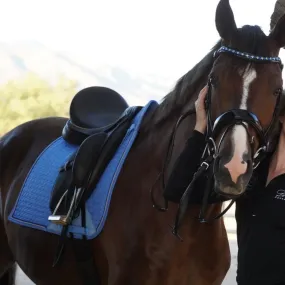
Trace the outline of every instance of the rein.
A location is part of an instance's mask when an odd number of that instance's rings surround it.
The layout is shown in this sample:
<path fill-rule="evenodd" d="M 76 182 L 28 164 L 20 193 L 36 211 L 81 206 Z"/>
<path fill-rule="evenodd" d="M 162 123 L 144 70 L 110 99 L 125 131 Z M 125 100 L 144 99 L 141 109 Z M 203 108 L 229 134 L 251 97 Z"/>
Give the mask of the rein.
<path fill-rule="evenodd" d="M 166 186 L 165 179 L 165 173 L 171 159 L 173 151 L 175 138 L 176 138 L 176 135 L 178 128 L 185 118 L 186 118 L 196 113 L 195 110 L 189 110 L 184 114 L 180 116 L 175 125 L 171 134 L 171 135 L 167 149 L 167 152 L 166 157 L 164 161 L 162 169 L 158 175 L 150 191 L 151 199 L 154 208 L 159 211 L 164 212 L 168 211 L 168 200 L 164 199 L 164 207 L 159 206 L 156 202 L 154 196 L 154 187 L 161 178 L 162 180 L 162 187 L 164 190 Z"/>
<path fill-rule="evenodd" d="M 208 199 L 212 188 L 213 176 L 215 164 L 214 162 L 218 155 L 220 146 L 225 136 L 232 126 L 237 125 L 242 125 L 246 130 L 249 136 L 248 126 L 253 127 L 259 138 L 260 146 L 255 153 L 253 157 L 253 169 L 257 168 L 260 163 L 264 158 L 268 151 L 271 134 L 277 118 L 278 109 L 281 96 L 281 91 L 278 96 L 272 118 L 268 128 L 264 131 L 256 115 L 246 110 L 238 109 L 233 109 L 221 114 L 212 124 L 211 113 L 211 78 L 208 79 L 208 92 L 206 98 L 205 105 L 207 117 L 207 123 L 206 146 L 201 159 L 201 163 L 198 169 L 194 174 L 192 180 L 184 192 L 180 200 L 178 210 L 175 219 L 174 227 L 172 227 L 172 233 L 181 240 L 182 240 L 178 234 L 178 230 L 188 207 L 188 202 L 194 187 L 195 182 L 202 176 L 209 172 L 206 188 L 203 198 L 200 213 L 198 219 L 201 223 L 208 223 L 220 218 L 231 208 L 237 198 L 233 199 L 225 209 L 218 215 L 208 220 L 205 219 L 205 215 Z M 162 189 L 165 189 L 165 173 L 172 156 L 177 130 L 183 120 L 191 115 L 196 114 L 195 110 L 188 110 L 185 114 L 181 115 L 174 127 L 168 144 L 166 157 L 161 170 L 150 191 L 151 199 L 154 208 L 159 211 L 164 212 L 168 210 L 168 200 L 164 199 L 164 206 L 162 207 L 157 204 L 154 197 L 154 187 L 161 178 L 162 184 Z M 223 46 L 213 54 L 215 59 L 222 53 L 229 53 L 247 60 L 266 63 L 279 63 L 282 69 L 283 66 L 280 57 L 266 57 L 258 56 L 239 51 Z M 226 127 L 217 146 L 214 139 L 222 128 Z M 253 149 L 253 141 L 252 146 Z"/>

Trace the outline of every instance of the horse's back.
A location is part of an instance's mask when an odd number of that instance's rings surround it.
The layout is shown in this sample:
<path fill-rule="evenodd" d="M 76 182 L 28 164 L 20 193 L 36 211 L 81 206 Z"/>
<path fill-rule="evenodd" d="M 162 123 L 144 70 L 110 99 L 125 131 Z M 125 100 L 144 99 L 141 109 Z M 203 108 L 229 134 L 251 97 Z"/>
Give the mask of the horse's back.
<path fill-rule="evenodd" d="M 25 178 L 31 167 L 44 148 L 61 135 L 61 131 L 66 121 L 66 118 L 52 117 L 29 121 L 16 127 L 0 138 L 0 174 L 1 180 L 0 180 L 3 211 L 4 207 L 6 211 L 6 216 L 15 202 L 19 192 L 24 181 L 23 178 Z M 7 204 L 6 202 L 6 198 L 8 194 L 10 198 Z M 8 193 L 9 188 L 14 193 Z M 14 183 L 17 183 L 18 187 L 14 187 Z M 22 177 L 21 181 L 16 177 Z M 13 187 L 10 186 L 13 182 Z"/>
<path fill-rule="evenodd" d="M 19 170 L 23 169 L 27 170 L 31 167 L 27 167 L 27 160 L 32 165 L 36 158 L 47 145 L 60 136 L 63 128 L 67 120 L 66 118 L 56 117 L 47 117 L 49 118 L 38 119 L 26 122 L 18 126 L 11 130 L 2 137 L 0 139 L 0 175 L 1 179 L 0 182 L 2 195 L 6 195 L 5 191 L 15 176 L 15 170 Z M 12 172 L 10 176 L 8 172 Z"/>
<path fill-rule="evenodd" d="M 1 137 L 0 138 L 0 151 L 6 150 L 7 148 L 11 148 L 11 141 L 15 142 L 15 140 L 19 141 L 29 139 L 38 135 L 44 131 L 46 131 L 46 135 L 49 136 L 49 134 L 57 137 L 61 135 L 62 130 L 68 118 L 58 117 L 47 117 L 45 118 L 37 119 L 25 122 L 19 125 L 12 129 Z"/>

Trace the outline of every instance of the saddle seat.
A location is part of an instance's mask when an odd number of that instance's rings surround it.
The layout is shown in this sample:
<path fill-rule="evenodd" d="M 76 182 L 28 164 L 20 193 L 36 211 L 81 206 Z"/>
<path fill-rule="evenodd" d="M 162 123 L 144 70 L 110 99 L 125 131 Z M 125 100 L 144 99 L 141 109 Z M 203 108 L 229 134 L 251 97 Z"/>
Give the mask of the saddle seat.
<path fill-rule="evenodd" d="M 137 107 L 129 107 L 123 97 L 114 90 L 104 87 L 95 86 L 86 88 L 78 92 L 74 97 L 71 103 L 70 110 L 70 120 L 67 121 L 62 133 L 63 138 L 70 143 L 77 144 L 81 144 L 88 136 L 103 132 L 109 132 L 125 120 L 133 116 L 136 111 Z"/>
<path fill-rule="evenodd" d="M 105 127 L 114 123 L 121 116 L 125 109 L 129 107 L 127 103 L 122 96 L 115 91 L 109 88 L 97 86 L 93 86 L 84 89 L 78 92 L 74 97 L 71 103 L 70 108 L 70 117 L 72 121 L 75 125 L 81 126 L 82 128 L 93 129 Z"/>
<path fill-rule="evenodd" d="M 65 225 L 69 224 L 74 217 L 74 213 L 79 209 L 90 196 L 109 162 L 112 158 L 130 126 L 135 115 L 141 110 L 141 106 L 129 107 L 123 97 L 113 90 L 105 87 L 89 87 L 78 92 L 74 97 L 71 103 L 70 110 L 70 118 L 65 125 L 62 132 L 62 136 L 67 143 L 78 145 L 78 149 L 61 168 L 58 176 L 53 188 L 52 195 L 50 202 L 50 208 L 53 213 L 48 219 L 56 224 Z"/>

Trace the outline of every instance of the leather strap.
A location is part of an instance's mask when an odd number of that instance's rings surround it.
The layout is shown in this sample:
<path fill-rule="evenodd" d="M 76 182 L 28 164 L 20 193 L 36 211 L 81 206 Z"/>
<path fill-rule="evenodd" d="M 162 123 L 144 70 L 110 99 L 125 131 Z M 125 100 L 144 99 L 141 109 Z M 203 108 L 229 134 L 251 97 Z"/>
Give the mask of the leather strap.
<path fill-rule="evenodd" d="M 76 239 L 74 239 L 72 234 L 72 245 L 76 260 L 78 272 L 80 277 L 82 281 L 82 285 L 100 285 L 101 283 L 98 271 L 96 267 L 95 262 L 93 255 L 93 250 L 91 245 L 91 241 L 87 240 L 86 235 L 85 237 L 84 235 L 82 240 Z M 86 214 L 85 211 L 85 207 L 82 207 L 81 210 L 82 223 L 82 227 L 85 227 L 85 218 Z"/>

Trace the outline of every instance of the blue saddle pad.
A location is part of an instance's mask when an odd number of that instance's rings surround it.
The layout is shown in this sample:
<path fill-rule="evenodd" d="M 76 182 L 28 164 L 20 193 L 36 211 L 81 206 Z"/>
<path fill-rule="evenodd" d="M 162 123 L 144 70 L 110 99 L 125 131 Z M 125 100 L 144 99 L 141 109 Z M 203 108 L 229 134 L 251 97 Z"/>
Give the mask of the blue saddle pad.
<path fill-rule="evenodd" d="M 61 137 L 49 145 L 36 160 L 24 182 L 17 201 L 9 216 L 10 221 L 20 225 L 40 230 L 59 235 L 61 234 L 62 226 L 54 224 L 48 221 L 48 217 L 51 213 L 49 205 L 52 189 L 58 175 L 59 168 L 64 164 L 72 153 L 78 149 L 78 146 L 69 144 Z M 106 168 L 90 197 L 86 202 L 86 227 L 82 227 L 81 222 L 81 216 L 75 219 L 69 229 L 69 233 L 73 233 L 75 238 L 81 239 L 84 234 L 89 239 L 95 238 L 102 230 L 107 217 L 110 202 L 114 187 L 125 160 L 134 142 L 144 116 L 150 109 L 155 108 L 158 104 L 154 101 L 150 101 L 135 117 L 122 142 L 118 148 L 114 156 Z"/>

